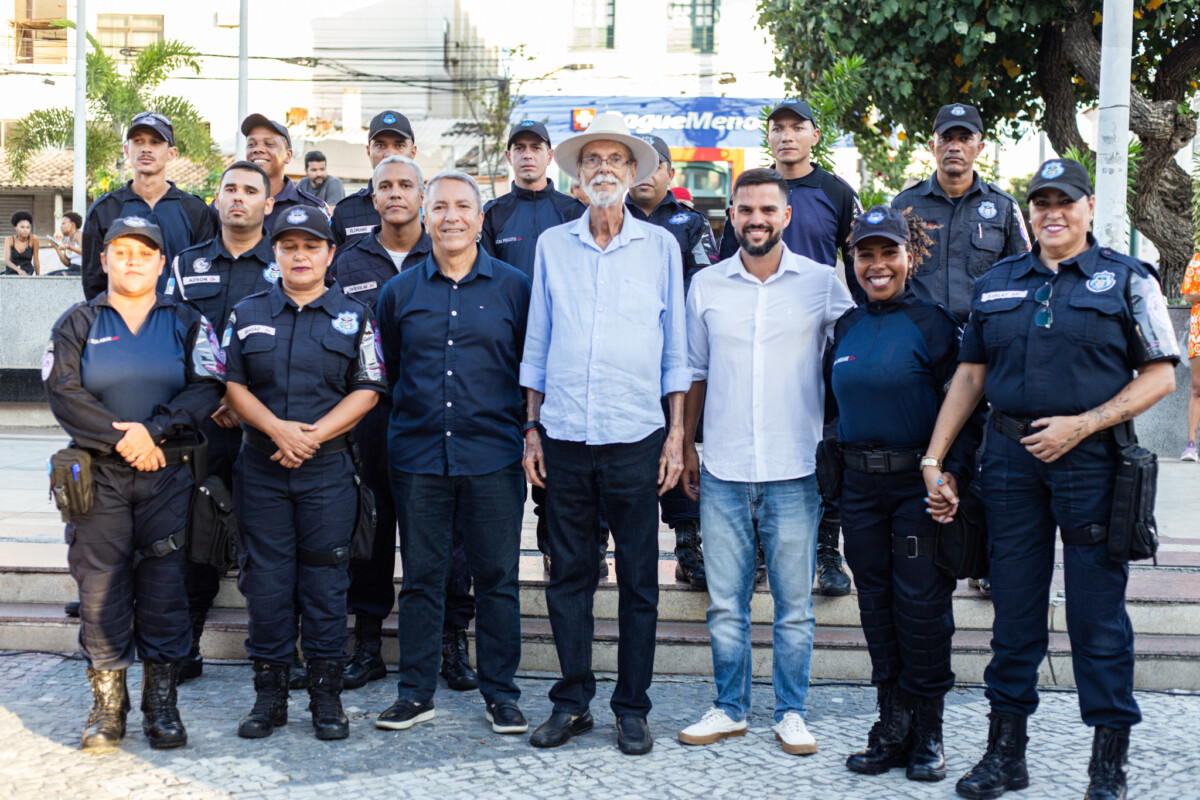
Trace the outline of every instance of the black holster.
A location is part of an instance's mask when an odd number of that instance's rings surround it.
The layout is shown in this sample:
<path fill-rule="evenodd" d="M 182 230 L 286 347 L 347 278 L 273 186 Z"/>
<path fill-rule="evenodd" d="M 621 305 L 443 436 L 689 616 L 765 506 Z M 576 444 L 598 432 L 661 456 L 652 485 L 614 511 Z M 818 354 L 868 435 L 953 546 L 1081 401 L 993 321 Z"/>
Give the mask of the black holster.
<path fill-rule="evenodd" d="M 1116 564 L 1151 558 L 1155 559 L 1158 546 L 1157 526 L 1154 514 L 1157 488 L 1158 466 L 1156 455 L 1138 444 L 1132 421 L 1117 426 L 1113 429 L 1119 452 L 1107 538 L 1109 556 Z"/>
<path fill-rule="evenodd" d="M 357 518 L 350 545 L 350 558 L 361 560 L 368 560 L 372 558 L 377 521 L 377 513 L 374 495 L 363 478 L 364 469 L 357 445 L 351 436 L 349 440 L 349 449 L 354 469 L 353 479 L 357 490 L 358 497 Z"/>
<path fill-rule="evenodd" d="M 239 532 L 230 490 L 217 475 L 208 475 L 207 462 L 207 439 L 199 433 L 199 442 L 194 448 L 190 464 L 195 486 L 193 492 L 187 530 L 187 550 L 189 559 L 196 563 L 209 565 L 223 572 L 236 566 L 241 549 Z"/>
<path fill-rule="evenodd" d="M 48 467 L 50 482 L 50 494 L 59 510 L 63 522 L 69 523 L 72 517 L 82 516 L 90 512 L 94 499 L 94 487 L 92 469 L 92 454 L 85 450 L 76 448 L 69 448 L 56 451 L 48 461 Z"/>
<path fill-rule="evenodd" d="M 816 474 L 819 491 L 823 500 L 827 503 L 833 503 L 840 499 L 842 491 L 844 469 L 841 446 L 835 436 L 827 436 L 818 443 L 816 451 Z"/>

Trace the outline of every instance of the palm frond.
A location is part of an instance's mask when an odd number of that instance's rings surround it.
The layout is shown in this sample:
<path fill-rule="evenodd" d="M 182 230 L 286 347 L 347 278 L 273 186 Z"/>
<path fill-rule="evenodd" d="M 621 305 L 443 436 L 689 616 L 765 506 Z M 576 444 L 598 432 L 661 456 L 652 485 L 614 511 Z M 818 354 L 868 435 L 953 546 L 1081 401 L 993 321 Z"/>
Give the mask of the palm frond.
<path fill-rule="evenodd" d="M 14 181 L 20 182 L 24 179 L 28 169 L 29 161 L 33 154 L 42 149 L 71 147 L 73 142 L 73 124 L 74 116 L 70 109 L 63 108 L 36 110 L 15 123 L 10 130 L 7 139 L 5 151 L 6 161 L 13 174 Z"/>
<path fill-rule="evenodd" d="M 141 50 L 133 62 L 127 81 L 143 93 L 143 98 L 176 71 L 182 68 L 189 68 L 196 74 L 200 74 L 199 51 L 187 44 L 177 40 L 167 40 L 154 43 Z"/>
<path fill-rule="evenodd" d="M 186 98 L 170 95 L 158 95 L 150 99 L 148 108 L 163 114 L 172 121 L 175 135 L 175 142 L 181 155 L 195 162 L 214 168 L 220 163 L 218 148 L 210 133 L 205 120 L 191 103 Z"/>

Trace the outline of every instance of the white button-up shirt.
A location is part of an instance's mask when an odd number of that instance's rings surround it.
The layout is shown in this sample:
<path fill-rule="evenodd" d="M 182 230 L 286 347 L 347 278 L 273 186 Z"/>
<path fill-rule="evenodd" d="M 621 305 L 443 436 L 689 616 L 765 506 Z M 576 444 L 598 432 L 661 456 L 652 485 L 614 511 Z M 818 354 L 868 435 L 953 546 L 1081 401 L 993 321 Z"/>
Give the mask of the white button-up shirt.
<path fill-rule="evenodd" d="M 739 253 L 694 275 L 686 303 L 689 362 L 695 381 L 707 381 L 704 415 L 703 465 L 720 480 L 755 483 L 800 478 L 815 472 L 815 451 L 822 434 L 824 410 L 823 354 L 838 318 L 855 304 L 834 269 L 793 253 L 784 246 L 780 268 L 763 283 L 746 271 Z"/>

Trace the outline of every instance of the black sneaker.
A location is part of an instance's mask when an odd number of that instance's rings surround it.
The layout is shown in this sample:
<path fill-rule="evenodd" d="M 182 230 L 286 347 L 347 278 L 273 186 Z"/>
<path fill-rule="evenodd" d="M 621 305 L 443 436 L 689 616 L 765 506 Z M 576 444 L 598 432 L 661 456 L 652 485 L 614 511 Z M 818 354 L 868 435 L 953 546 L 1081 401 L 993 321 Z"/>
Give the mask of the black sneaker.
<path fill-rule="evenodd" d="M 398 698 L 388 709 L 381 713 L 375 722 L 376 727 L 389 730 L 405 730 L 418 723 L 433 719 L 435 715 L 433 703 L 423 704 L 404 698 Z"/>
<path fill-rule="evenodd" d="M 528 731 L 528 723 L 515 702 L 509 701 L 504 701 L 487 705 L 485 715 L 488 722 L 492 724 L 493 732 L 501 734 L 521 734 Z"/>

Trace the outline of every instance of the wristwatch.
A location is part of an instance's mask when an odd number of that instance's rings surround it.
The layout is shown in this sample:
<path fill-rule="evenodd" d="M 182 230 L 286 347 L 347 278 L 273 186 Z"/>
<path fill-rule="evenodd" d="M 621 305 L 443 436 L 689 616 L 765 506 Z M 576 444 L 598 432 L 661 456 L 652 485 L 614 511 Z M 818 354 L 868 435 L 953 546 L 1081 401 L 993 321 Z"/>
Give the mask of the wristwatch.
<path fill-rule="evenodd" d="M 943 464 L 941 460 L 930 456 L 923 456 L 920 461 L 920 470 L 931 466 L 942 472 L 943 470 Z"/>
<path fill-rule="evenodd" d="M 528 420 L 523 423 L 522 430 L 523 435 L 526 434 L 532 430 L 536 430 L 540 424 L 540 420 L 535 419 L 533 420 Z"/>

